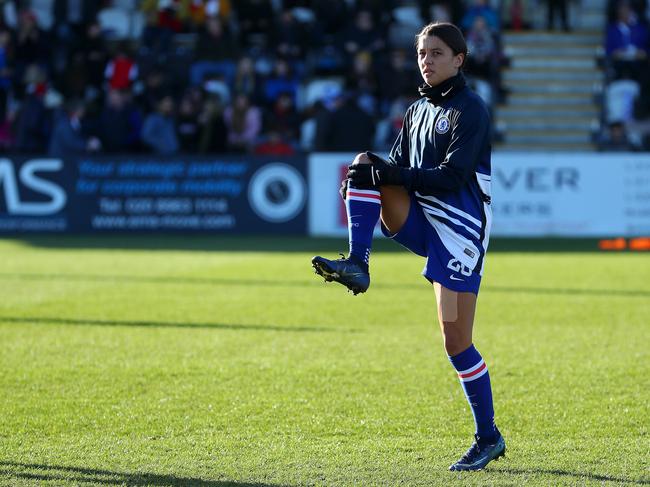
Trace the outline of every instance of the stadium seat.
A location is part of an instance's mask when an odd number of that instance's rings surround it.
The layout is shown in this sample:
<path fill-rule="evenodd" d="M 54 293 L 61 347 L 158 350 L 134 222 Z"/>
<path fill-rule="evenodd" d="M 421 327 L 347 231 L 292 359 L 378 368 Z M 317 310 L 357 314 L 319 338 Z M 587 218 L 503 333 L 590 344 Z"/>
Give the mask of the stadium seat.
<path fill-rule="evenodd" d="M 423 23 L 417 6 L 403 6 L 393 9 L 393 17 L 395 21 L 391 26 L 389 30 L 389 40 L 390 44 L 396 47 L 409 48 L 413 45 L 415 35 L 422 27 Z"/>
<path fill-rule="evenodd" d="M 401 6 L 393 9 L 393 17 L 397 23 L 404 25 L 409 25 L 416 28 L 421 27 L 422 20 L 417 6 Z"/>
<path fill-rule="evenodd" d="M 608 123 L 615 122 L 629 122 L 634 119 L 634 105 L 635 99 L 639 96 L 640 90 L 639 84 L 635 81 L 631 80 L 619 80 L 611 82 L 607 87 L 605 96 L 606 100 L 606 119 Z"/>
<path fill-rule="evenodd" d="M 131 19 L 129 13 L 119 8 L 107 8 L 100 11 L 98 15 L 98 20 L 105 38 L 112 40 L 123 40 L 129 38 L 130 36 Z"/>
<path fill-rule="evenodd" d="M 309 107 L 319 100 L 325 100 L 340 93 L 343 87 L 343 80 L 339 78 L 325 78 L 323 79 L 316 79 L 311 81 L 304 86 L 301 86 L 298 91 L 297 102 L 297 106 L 299 110 L 302 110 Z"/>
<path fill-rule="evenodd" d="M 127 12 L 132 13 L 138 9 L 138 4 L 142 2 L 135 0 L 113 0 L 109 3 L 111 3 L 112 8 L 120 9 Z"/>
<path fill-rule="evenodd" d="M 130 37 L 133 39 L 141 39 L 143 31 L 145 27 L 146 23 L 146 19 L 144 13 L 140 11 L 133 11 L 129 14 L 131 19 L 130 32 Z"/>

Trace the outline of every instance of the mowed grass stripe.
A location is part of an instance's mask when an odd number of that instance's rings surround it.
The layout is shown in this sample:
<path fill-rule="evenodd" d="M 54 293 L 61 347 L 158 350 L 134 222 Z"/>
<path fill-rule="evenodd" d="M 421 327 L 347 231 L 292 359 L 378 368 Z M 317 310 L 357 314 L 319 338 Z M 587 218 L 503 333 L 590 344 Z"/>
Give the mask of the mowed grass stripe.
<path fill-rule="evenodd" d="M 69 281 L 74 282 L 88 282 L 132 284 L 144 283 L 162 285 L 228 286 L 261 287 L 311 287 L 320 285 L 315 280 L 261 279 L 236 279 L 231 278 L 166 276 L 157 275 L 143 276 L 121 275 L 57 274 L 16 274 L 0 273 L 0 280 L 37 281 L 56 281 L 60 284 L 64 284 Z M 621 296 L 621 297 L 644 298 L 650 297 L 650 291 L 635 289 L 598 289 L 569 287 L 559 288 L 500 286 L 486 284 L 481 288 L 481 292 L 499 292 L 515 294 L 519 293 L 530 294 L 554 294 L 569 297 L 582 294 L 610 297 Z M 373 283 L 373 289 L 398 289 L 402 291 L 414 290 L 423 291 L 422 283 L 386 283 Z"/>
<path fill-rule="evenodd" d="M 310 240 L 264 239 L 256 251 L 247 238 L 209 246 L 204 239 L 160 243 L 156 238 L 119 239 L 119 247 L 93 237 L 0 241 L 0 255 L 4 257 L 0 288 L 0 485 L 648 485 L 648 344 L 650 340 L 650 284 L 645 255 L 628 253 L 607 255 L 575 249 L 540 253 L 503 250 L 489 256 L 477 317 L 476 342 L 490 368 L 495 392 L 497 417 L 509 444 L 508 458 L 475 475 L 447 473 L 446 466 L 466 449 L 473 429 L 465 399 L 443 351 L 436 322 L 433 292 L 420 275 L 422 260 L 405 252 L 385 251 L 383 242 L 373 257 L 373 283 L 367 295 L 353 297 L 335 284 L 325 285 L 310 273 L 309 258 L 319 251 Z M 322 250 L 330 253 L 343 242 L 323 243 Z"/>

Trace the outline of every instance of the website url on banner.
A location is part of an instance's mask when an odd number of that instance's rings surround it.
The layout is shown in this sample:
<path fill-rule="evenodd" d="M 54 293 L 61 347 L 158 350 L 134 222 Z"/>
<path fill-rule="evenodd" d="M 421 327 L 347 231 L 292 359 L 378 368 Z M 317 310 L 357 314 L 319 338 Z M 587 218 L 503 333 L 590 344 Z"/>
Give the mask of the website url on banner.
<path fill-rule="evenodd" d="M 169 215 L 161 216 L 113 216 L 97 215 L 92 218 L 92 227 L 95 229 L 146 229 L 150 230 L 163 229 L 212 229 L 233 228 L 236 223 L 235 215 L 187 216 L 173 216 Z"/>

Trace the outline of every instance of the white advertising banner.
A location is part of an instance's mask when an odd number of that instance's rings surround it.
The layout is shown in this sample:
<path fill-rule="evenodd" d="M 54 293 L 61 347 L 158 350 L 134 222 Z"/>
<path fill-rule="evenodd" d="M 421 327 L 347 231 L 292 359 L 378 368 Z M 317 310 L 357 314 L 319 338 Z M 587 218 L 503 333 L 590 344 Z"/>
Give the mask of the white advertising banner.
<path fill-rule="evenodd" d="M 343 202 L 338 192 L 341 182 L 345 177 L 348 166 L 352 161 L 356 154 L 350 153 L 315 153 L 310 156 L 308 164 L 309 194 L 308 225 L 308 233 L 313 236 L 347 236 L 347 227 L 345 209 Z"/>
<path fill-rule="evenodd" d="M 629 236 L 650 235 L 650 154 L 622 153 L 595 154 L 571 153 L 528 154 L 524 153 L 494 153 L 492 160 L 493 223 L 491 235 L 519 237 L 540 236 L 580 237 L 599 236 Z M 354 153 L 330 154 L 311 154 L 309 162 L 309 233 L 315 236 L 347 236 L 345 211 L 338 189 Z"/>
<path fill-rule="evenodd" d="M 650 234 L 650 154 L 619 153 L 597 154 L 513 154 L 494 154 L 492 164 L 493 218 L 492 236 L 556 236 L 569 237 L 634 236 Z"/>

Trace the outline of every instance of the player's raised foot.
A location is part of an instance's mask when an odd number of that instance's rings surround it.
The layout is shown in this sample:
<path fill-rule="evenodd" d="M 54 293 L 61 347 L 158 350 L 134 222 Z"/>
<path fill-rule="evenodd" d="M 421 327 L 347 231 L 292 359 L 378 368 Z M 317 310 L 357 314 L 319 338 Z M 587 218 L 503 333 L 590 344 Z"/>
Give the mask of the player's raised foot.
<path fill-rule="evenodd" d="M 362 261 L 351 255 L 351 256 L 335 260 L 330 260 L 320 256 L 316 256 L 312 258 L 312 265 L 316 273 L 324 277 L 325 281 L 332 281 L 337 282 L 345 286 L 355 295 L 365 292 L 368 288 L 370 284 L 370 278 L 367 265 Z"/>
<path fill-rule="evenodd" d="M 475 436 L 475 441 L 466 453 L 455 463 L 450 466 L 448 470 L 455 471 L 470 471 L 483 469 L 489 462 L 505 455 L 506 445 L 503 437 L 499 434 L 498 439 L 491 443 L 483 443 L 478 436 Z"/>

